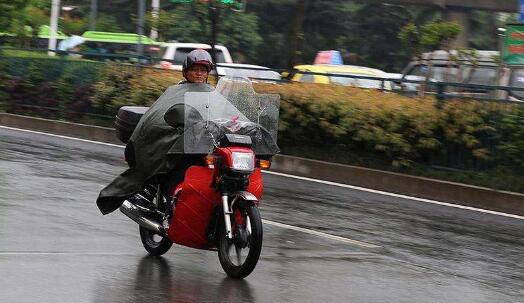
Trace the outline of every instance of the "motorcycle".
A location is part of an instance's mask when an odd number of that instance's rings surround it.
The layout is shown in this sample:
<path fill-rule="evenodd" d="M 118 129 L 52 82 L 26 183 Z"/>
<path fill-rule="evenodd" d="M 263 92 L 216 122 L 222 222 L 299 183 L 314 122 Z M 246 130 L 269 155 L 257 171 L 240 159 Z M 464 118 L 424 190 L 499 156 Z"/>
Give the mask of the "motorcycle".
<path fill-rule="evenodd" d="M 165 254 L 174 243 L 192 248 L 217 251 L 220 264 L 228 276 L 235 278 L 243 278 L 249 275 L 255 268 L 261 252 L 263 239 L 263 227 L 259 208 L 263 190 L 263 180 L 261 170 L 270 168 L 271 158 L 278 150 L 276 142 L 279 102 L 279 95 L 256 94 L 248 79 L 236 79 L 221 78 L 214 92 L 186 92 L 184 98 L 184 124 L 180 123 L 181 112 L 166 113 L 165 120 L 171 125 L 184 128 L 183 140 L 179 140 L 171 150 L 183 151 L 183 154 L 202 156 L 202 165 L 193 164 L 186 171 L 183 181 L 178 184 L 170 184 L 167 194 L 163 194 L 159 184 L 154 184 L 153 211 L 126 201 L 120 206 L 120 211 L 138 223 L 141 240 L 145 249 L 152 255 L 159 256 Z"/>

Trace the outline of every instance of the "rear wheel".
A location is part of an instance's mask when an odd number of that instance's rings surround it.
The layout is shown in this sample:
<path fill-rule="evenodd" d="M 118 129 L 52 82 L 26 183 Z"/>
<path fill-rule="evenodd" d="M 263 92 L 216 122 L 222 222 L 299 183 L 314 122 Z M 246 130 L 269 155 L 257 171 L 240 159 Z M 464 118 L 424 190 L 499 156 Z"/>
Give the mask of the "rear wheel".
<path fill-rule="evenodd" d="M 218 250 L 218 254 L 221 265 L 227 275 L 233 278 L 243 278 L 249 275 L 254 269 L 258 261 L 261 252 L 263 236 L 262 223 L 259 211 L 255 205 L 250 205 L 243 208 L 235 209 L 231 218 L 233 238 L 228 240 L 223 223 L 220 230 Z"/>
<path fill-rule="evenodd" d="M 149 254 L 155 256 L 159 256 L 164 254 L 170 249 L 173 244 L 169 238 L 159 235 L 156 233 L 141 226 L 139 228 L 141 240 L 145 249 L 147 250 Z"/>
<path fill-rule="evenodd" d="M 167 236 L 163 236 L 148 229 L 141 226 L 139 226 L 140 237 L 144 247 L 150 255 L 156 256 L 160 256 L 166 253 L 171 247 L 173 243 Z M 165 212 L 167 207 L 165 200 L 162 195 L 157 192 L 156 196 L 153 201 L 156 209 L 162 212 Z M 158 223 L 162 224 L 163 218 L 158 218 Z M 159 190 L 157 187 L 157 191 Z"/>

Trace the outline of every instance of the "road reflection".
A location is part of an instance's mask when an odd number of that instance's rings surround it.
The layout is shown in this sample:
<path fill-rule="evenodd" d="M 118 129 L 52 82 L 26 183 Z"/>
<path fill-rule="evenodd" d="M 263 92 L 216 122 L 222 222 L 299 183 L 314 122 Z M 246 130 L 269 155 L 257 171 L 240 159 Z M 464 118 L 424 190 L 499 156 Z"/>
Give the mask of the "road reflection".
<path fill-rule="evenodd" d="M 184 302 L 255 302 L 252 288 L 248 282 L 244 280 L 231 279 L 225 276 L 221 281 L 214 277 L 209 279 L 203 278 L 198 269 L 196 273 L 186 268 L 191 264 L 184 263 L 184 269 L 178 272 L 168 259 L 161 257 L 144 256 L 138 263 L 134 277 L 115 277 L 111 280 L 106 279 L 102 286 L 102 281 L 98 282 L 95 298 L 95 302 L 143 302 L 152 300 L 159 302 L 179 303 Z"/>

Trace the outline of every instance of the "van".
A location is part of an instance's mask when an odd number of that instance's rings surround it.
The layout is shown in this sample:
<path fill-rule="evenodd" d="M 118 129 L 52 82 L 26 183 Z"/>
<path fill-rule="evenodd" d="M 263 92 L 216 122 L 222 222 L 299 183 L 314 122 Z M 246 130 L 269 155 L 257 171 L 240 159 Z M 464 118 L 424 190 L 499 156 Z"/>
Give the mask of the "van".
<path fill-rule="evenodd" d="M 196 49 L 203 49 L 211 53 L 211 46 L 207 44 L 197 43 L 176 43 L 164 43 L 163 46 L 165 49 L 164 54 L 161 61 L 159 66 L 157 66 L 165 69 L 169 69 L 181 71 L 182 69 L 182 65 L 188 53 Z M 219 45 L 215 45 L 216 61 L 215 63 L 233 63 L 232 58 L 228 50 L 225 46 Z"/>
<path fill-rule="evenodd" d="M 416 93 L 419 88 L 419 83 L 411 83 L 405 80 L 424 81 L 427 79 L 431 82 L 445 82 L 471 84 L 494 86 L 507 86 L 524 87 L 524 66 L 513 66 L 501 67 L 499 63 L 500 61 L 500 52 L 496 51 L 487 51 L 479 50 L 463 52 L 452 50 L 450 52 L 440 50 L 426 53 L 419 59 L 411 61 L 403 71 L 401 79 L 399 81 L 403 91 L 409 94 Z M 524 91 L 510 91 L 509 94 L 503 91 L 496 91 L 487 89 L 466 87 L 457 88 L 457 87 L 450 86 L 446 88 L 445 93 L 450 96 L 461 94 L 474 97 L 493 98 L 501 98 L 513 100 L 521 100 L 524 96 Z M 435 87 L 429 84 L 426 91 L 435 91 Z"/>
<path fill-rule="evenodd" d="M 494 83 L 495 75 L 494 71 L 498 66 L 497 61 L 500 56 L 499 51 L 485 51 L 461 52 L 456 50 L 452 50 L 448 53 L 447 51 L 440 50 L 422 54 L 421 58 L 417 60 L 411 61 L 402 73 L 405 76 L 427 76 L 431 64 L 431 73 L 430 78 L 440 81 L 455 82 L 459 80 L 467 81 L 471 81 L 475 83 L 488 85 Z M 459 68 L 461 72 L 459 75 Z"/>

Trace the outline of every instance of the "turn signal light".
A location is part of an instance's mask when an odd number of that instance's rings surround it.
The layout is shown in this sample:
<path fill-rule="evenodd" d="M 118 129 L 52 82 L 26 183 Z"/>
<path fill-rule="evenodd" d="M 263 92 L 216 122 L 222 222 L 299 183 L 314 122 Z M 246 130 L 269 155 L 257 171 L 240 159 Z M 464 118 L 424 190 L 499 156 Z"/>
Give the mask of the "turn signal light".
<path fill-rule="evenodd" d="M 205 161 L 206 165 L 210 166 L 214 165 L 215 161 L 215 157 L 212 155 L 208 155 L 205 157 Z"/>
<path fill-rule="evenodd" d="M 260 168 L 263 169 L 269 169 L 271 164 L 272 163 L 268 160 L 261 160 L 259 161 L 260 165 Z"/>

